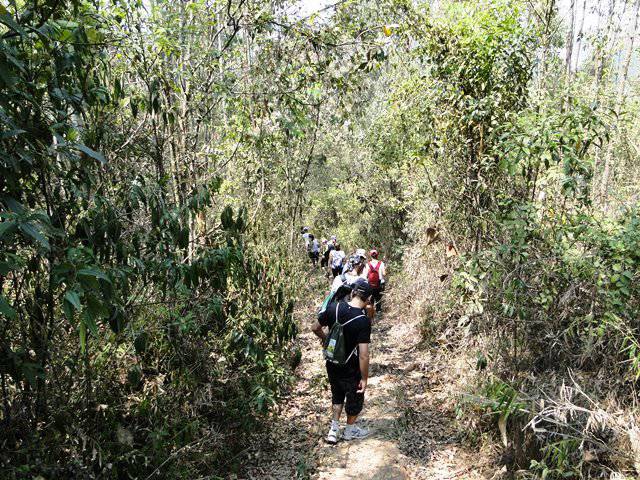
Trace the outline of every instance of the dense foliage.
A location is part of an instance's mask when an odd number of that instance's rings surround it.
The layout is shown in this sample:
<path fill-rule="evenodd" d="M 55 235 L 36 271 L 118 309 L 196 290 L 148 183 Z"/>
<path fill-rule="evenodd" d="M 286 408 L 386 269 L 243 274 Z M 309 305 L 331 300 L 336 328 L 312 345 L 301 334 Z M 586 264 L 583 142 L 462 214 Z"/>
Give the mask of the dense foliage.
<path fill-rule="evenodd" d="M 234 41 L 242 29 L 245 37 L 264 30 L 264 42 L 272 41 L 261 10 L 254 11 L 244 4 L 155 4 L 150 13 L 142 3 L 116 3 L 105 8 L 84 1 L 55 2 L 2 7 L 0 118 L 3 156 L 0 163 L 1 325 L 0 374 L 2 381 L 2 470 L 10 477 L 39 474 L 56 477 L 147 475 L 161 466 L 165 475 L 211 470 L 212 466 L 225 470 L 241 439 L 235 434 L 269 409 L 287 380 L 291 341 L 297 330 L 292 318 L 297 274 L 282 242 L 274 240 L 272 231 L 257 235 L 257 226 L 270 214 L 251 210 L 252 198 L 240 194 L 267 180 L 266 175 L 250 176 L 257 158 L 276 158 L 293 129 L 298 140 L 287 141 L 285 147 L 305 150 L 312 131 L 310 108 L 298 105 L 297 91 L 279 96 L 274 106 L 228 92 L 248 87 L 245 77 L 222 68 L 223 61 L 245 45 Z M 278 107 L 280 100 L 287 127 L 262 134 L 255 119 Z M 284 66 L 283 79 L 310 63 L 305 58 Z M 287 180 L 300 185 L 303 166 L 292 163 Z M 296 219 L 295 210 L 273 225 L 275 231 Z M 213 6 L 217 10 L 201 22 L 190 22 Z M 269 62 L 282 53 L 261 49 Z M 203 36 L 212 44 L 205 50 L 200 43 Z M 289 199 L 296 199 L 300 192 L 291 189 Z M 174 453 L 185 450 L 178 463 Z"/>

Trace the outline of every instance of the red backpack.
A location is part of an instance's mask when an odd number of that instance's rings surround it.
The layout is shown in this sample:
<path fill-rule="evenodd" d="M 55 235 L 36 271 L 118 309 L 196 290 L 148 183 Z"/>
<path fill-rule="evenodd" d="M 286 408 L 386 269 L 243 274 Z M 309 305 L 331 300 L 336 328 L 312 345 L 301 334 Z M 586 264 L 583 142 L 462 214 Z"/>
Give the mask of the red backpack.
<path fill-rule="evenodd" d="M 379 260 L 375 268 L 370 261 L 368 266 L 369 268 L 367 276 L 368 284 L 369 282 L 370 287 L 376 289 L 380 287 L 380 278 L 379 271 L 381 263 Z"/>

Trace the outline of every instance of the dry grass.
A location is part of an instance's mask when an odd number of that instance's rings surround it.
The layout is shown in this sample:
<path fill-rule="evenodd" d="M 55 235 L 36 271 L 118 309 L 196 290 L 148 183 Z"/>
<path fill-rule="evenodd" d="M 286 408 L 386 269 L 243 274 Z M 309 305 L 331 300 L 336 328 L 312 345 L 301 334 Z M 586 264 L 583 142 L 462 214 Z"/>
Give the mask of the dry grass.
<path fill-rule="evenodd" d="M 512 474 L 525 478 L 536 478 L 528 469 L 531 459 L 545 461 L 555 475 L 571 475 L 572 470 L 584 478 L 640 478 L 640 418 L 633 399 L 621 401 L 607 391 L 610 379 L 598 377 L 589 372 L 572 372 L 562 368 L 535 375 L 525 369 L 516 376 L 510 374 L 495 353 L 500 343 L 498 337 L 471 331 L 466 322 L 460 321 L 457 303 L 448 290 L 453 266 L 445 255 L 443 243 L 437 242 L 430 245 L 418 245 L 408 250 L 404 260 L 403 271 L 389 300 L 395 315 L 402 316 L 407 323 L 418 326 L 423 340 L 419 369 L 428 372 L 429 401 L 442 412 L 454 412 L 462 399 L 473 397 L 477 402 L 476 407 L 467 405 L 461 419 L 449 418 L 447 431 L 458 431 L 457 441 L 476 446 L 479 454 L 475 459 L 493 469 L 495 477 Z M 523 388 L 518 397 L 526 406 L 521 412 L 522 416 L 507 423 L 507 447 L 502 445 L 496 416 L 488 414 L 479 393 L 489 378 L 506 378 Z M 412 405 L 407 414 L 407 439 L 412 438 L 419 426 L 433 421 Z M 574 445 L 569 440 L 575 440 L 575 451 L 569 450 L 566 465 L 553 464 L 557 446 Z M 488 357 L 489 367 L 485 370 L 475 368 L 479 352 Z M 501 463 L 509 467 L 500 470 Z M 406 448 L 415 448 L 409 443 Z"/>

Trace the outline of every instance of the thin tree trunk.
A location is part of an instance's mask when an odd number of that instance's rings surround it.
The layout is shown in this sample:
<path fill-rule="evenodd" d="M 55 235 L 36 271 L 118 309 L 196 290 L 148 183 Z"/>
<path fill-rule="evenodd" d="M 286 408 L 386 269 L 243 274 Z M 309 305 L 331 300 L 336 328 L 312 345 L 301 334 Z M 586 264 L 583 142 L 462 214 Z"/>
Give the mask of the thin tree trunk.
<path fill-rule="evenodd" d="M 552 19 L 553 19 L 556 5 L 555 0 L 549 0 L 548 7 L 545 14 L 545 19 L 544 30 L 542 36 L 542 51 L 540 57 L 540 70 L 538 73 L 538 78 L 536 91 L 541 92 L 543 87 L 543 83 L 546 76 L 547 66 L 547 58 L 551 43 L 551 36 L 550 32 Z"/>
<path fill-rule="evenodd" d="M 582 50 L 584 31 L 584 25 L 586 14 L 586 5 L 587 1 L 583 0 L 582 11 L 581 19 L 577 37 L 577 47 L 576 51 L 575 60 L 574 72 L 577 72 L 579 65 L 581 50 Z"/>
<path fill-rule="evenodd" d="M 565 46 L 566 47 L 565 66 L 565 75 L 570 78 L 572 70 L 572 65 L 573 49 L 575 29 L 575 18 L 576 14 L 575 7 L 575 0 L 571 0 L 569 13 L 570 17 L 569 22 L 569 27 L 567 31 Z"/>
<path fill-rule="evenodd" d="M 609 47 L 611 32 L 613 24 L 613 15 L 615 10 L 616 0 L 611 0 L 609 7 L 609 11 L 606 24 L 605 34 L 603 37 L 603 44 L 598 48 L 596 66 L 594 91 L 596 103 L 599 99 L 601 82 L 603 77 L 607 54 Z"/>
<path fill-rule="evenodd" d="M 575 0 L 571 0 L 569 16 L 570 14 L 569 27 L 567 33 L 565 45 L 566 49 L 565 68 L 565 76 L 567 92 L 566 103 L 568 109 L 571 97 L 572 62 L 574 38 L 575 22 Z"/>
<path fill-rule="evenodd" d="M 594 86 L 594 103 L 598 104 L 600 97 L 600 86 L 604 72 L 604 68 L 606 52 L 608 50 L 609 38 L 612 25 L 613 13 L 615 9 L 615 4 L 616 0 L 610 0 L 609 9 L 605 30 L 605 34 L 602 38 L 603 45 L 602 43 L 596 50 Z M 599 170 L 601 162 L 601 155 L 602 149 L 598 148 L 595 152 L 594 165 L 594 174 L 592 186 L 592 198 L 597 201 L 597 188 L 596 175 Z"/>
<path fill-rule="evenodd" d="M 626 96 L 626 88 L 630 63 L 633 55 L 635 40 L 637 34 L 640 4 L 640 0 L 635 1 L 634 21 L 623 63 L 620 66 L 618 80 L 616 99 L 614 107 L 615 117 L 613 130 L 616 134 L 616 137 L 611 139 L 608 143 L 605 158 L 599 194 L 602 205 L 606 208 L 608 193 L 609 182 L 613 168 L 613 156 L 616 145 L 620 138 L 619 128 L 620 126 L 620 116 L 624 107 Z"/>

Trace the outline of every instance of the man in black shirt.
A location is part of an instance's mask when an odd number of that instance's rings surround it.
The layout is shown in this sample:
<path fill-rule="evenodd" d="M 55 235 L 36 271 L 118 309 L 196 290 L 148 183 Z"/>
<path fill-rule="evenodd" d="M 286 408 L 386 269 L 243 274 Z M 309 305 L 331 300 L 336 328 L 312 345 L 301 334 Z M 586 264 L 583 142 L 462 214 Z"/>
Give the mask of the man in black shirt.
<path fill-rule="evenodd" d="M 362 409 L 364 401 L 364 393 L 367 385 L 369 365 L 369 347 L 371 332 L 371 320 L 365 310 L 371 299 L 372 292 L 368 283 L 365 279 L 359 278 L 353 283 L 353 288 L 349 302 L 339 302 L 330 304 L 327 308 L 319 317 L 312 328 L 313 332 L 324 342 L 327 334 L 322 327 L 326 327 L 330 330 L 336 320 L 344 326 L 345 351 L 349 357 L 345 365 L 339 365 L 327 362 L 326 366 L 332 395 L 332 420 L 330 429 L 326 439 L 331 444 L 337 443 L 339 435 L 339 420 L 344 404 L 347 416 L 347 425 L 342 436 L 346 440 L 365 438 L 369 433 L 367 429 L 355 425 L 356 420 Z"/>

